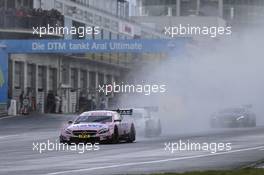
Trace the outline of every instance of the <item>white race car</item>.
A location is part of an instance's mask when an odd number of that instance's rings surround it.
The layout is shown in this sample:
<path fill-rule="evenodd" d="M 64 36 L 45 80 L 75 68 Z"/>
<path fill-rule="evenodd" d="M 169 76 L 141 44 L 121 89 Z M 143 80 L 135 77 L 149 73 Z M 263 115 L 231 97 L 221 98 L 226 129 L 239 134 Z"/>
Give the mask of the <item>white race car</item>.
<path fill-rule="evenodd" d="M 131 143 L 135 141 L 136 137 L 136 131 L 134 127 L 134 123 L 128 118 L 122 116 L 127 115 L 132 115 L 132 109 L 128 110 L 122 110 L 118 109 L 113 111 L 107 110 L 89 111 L 83 113 L 79 116 L 73 121 L 69 121 L 67 125 L 61 129 L 60 142 L 64 143 L 81 142 L 101 142 L 105 141 L 111 143 L 118 143 L 121 139 Z"/>
<path fill-rule="evenodd" d="M 155 116 L 155 112 L 157 112 L 158 108 L 156 107 L 145 107 L 141 108 L 133 108 L 133 112 L 132 116 L 134 120 L 135 126 L 138 133 L 143 135 L 147 137 L 160 136 L 162 132 L 162 127 L 160 119 Z"/>

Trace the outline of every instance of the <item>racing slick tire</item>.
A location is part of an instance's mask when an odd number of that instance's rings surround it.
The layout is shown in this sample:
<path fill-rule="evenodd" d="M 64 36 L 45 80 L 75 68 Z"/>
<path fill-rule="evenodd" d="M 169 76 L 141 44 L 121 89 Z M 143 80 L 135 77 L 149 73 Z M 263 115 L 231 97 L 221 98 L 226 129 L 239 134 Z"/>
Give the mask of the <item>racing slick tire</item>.
<path fill-rule="evenodd" d="M 110 142 L 114 144 L 119 143 L 119 136 L 118 127 L 116 126 L 115 125 L 114 132 L 110 141 Z"/>
<path fill-rule="evenodd" d="M 127 141 L 129 143 L 133 143 L 136 139 L 136 131 L 134 125 L 132 125 L 130 131 Z"/>
<path fill-rule="evenodd" d="M 67 141 L 62 138 L 62 137 L 61 135 L 59 139 L 60 143 L 65 144 L 69 144 L 71 143 Z"/>

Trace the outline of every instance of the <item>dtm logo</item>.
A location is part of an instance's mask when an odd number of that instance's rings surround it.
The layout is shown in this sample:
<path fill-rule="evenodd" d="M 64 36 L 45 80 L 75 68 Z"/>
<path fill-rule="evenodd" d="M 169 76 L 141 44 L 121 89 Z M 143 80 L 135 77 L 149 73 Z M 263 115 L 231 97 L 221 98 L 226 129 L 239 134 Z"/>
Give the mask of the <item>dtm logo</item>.
<path fill-rule="evenodd" d="M 4 85 L 5 81 L 4 79 L 4 75 L 2 69 L 0 67 L 0 88 Z"/>

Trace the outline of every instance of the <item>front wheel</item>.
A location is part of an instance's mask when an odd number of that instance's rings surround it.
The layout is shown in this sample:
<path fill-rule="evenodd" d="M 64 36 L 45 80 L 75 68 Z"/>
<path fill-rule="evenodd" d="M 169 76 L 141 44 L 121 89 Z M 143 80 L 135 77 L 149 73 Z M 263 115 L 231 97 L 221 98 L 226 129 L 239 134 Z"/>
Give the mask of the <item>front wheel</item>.
<path fill-rule="evenodd" d="M 69 142 L 65 140 L 64 140 L 62 136 L 61 135 L 59 141 L 60 139 L 60 143 L 65 144 L 69 144 L 71 142 Z"/>

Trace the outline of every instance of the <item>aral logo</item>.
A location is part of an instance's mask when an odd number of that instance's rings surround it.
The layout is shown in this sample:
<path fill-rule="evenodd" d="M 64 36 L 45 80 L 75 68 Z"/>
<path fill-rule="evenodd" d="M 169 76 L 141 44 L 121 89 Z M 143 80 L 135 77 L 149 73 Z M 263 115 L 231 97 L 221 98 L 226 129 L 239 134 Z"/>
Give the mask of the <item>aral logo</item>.
<path fill-rule="evenodd" d="M 3 72 L 0 67 L 0 89 L 4 84 L 5 83 L 4 76 Z"/>

